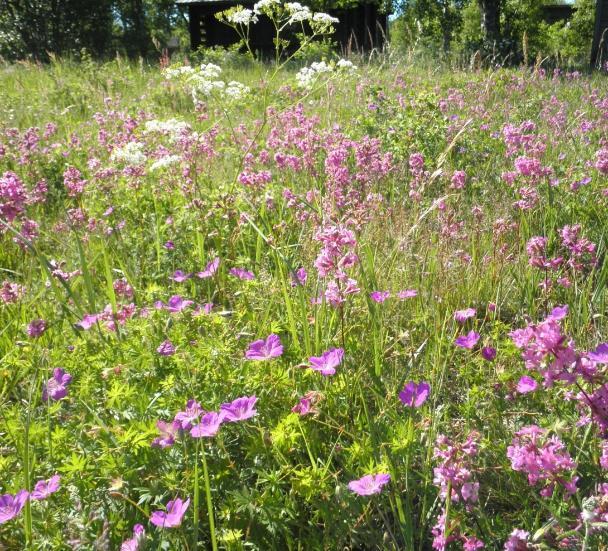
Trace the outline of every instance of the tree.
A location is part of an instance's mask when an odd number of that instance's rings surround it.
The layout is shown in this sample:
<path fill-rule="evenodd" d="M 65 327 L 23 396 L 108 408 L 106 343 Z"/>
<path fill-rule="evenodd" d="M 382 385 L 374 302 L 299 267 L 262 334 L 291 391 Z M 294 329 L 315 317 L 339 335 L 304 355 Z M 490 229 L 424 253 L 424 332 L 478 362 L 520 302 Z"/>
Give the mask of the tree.
<path fill-rule="evenodd" d="M 501 33 L 500 16 L 501 18 L 501 0 L 478 0 L 481 16 L 482 35 L 486 41 L 495 42 L 500 39 Z"/>

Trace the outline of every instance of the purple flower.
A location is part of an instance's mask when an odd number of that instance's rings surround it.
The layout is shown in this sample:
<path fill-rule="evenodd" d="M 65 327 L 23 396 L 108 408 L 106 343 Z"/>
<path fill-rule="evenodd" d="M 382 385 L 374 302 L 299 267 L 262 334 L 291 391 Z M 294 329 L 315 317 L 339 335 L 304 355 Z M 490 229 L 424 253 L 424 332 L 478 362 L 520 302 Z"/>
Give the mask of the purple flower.
<path fill-rule="evenodd" d="M 270 334 L 266 340 L 262 339 L 252 342 L 245 354 L 245 359 L 261 361 L 271 359 L 282 355 L 283 349 L 280 339 L 276 334 Z"/>
<path fill-rule="evenodd" d="M 255 276 L 252 272 L 241 268 L 233 268 L 229 270 L 230 275 L 232 275 L 242 280 L 252 280 L 256 277 Z"/>
<path fill-rule="evenodd" d="M 553 320 L 558 321 L 565 318 L 568 315 L 569 309 L 568 305 L 564 305 L 562 306 L 558 306 L 553 309 L 549 315 L 548 318 Z"/>
<path fill-rule="evenodd" d="M 169 312 L 174 313 L 179 312 L 193 304 L 193 301 L 184 299 L 178 295 L 174 295 L 170 297 L 167 303 L 166 308 Z"/>
<path fill-rule="evenodd" d="M 532 377 L 528 376 L 524 376 L 520 378 L 517 384 L 517 392 L 524 394 L 528 393 L 533 392 L 537 389 L 538 385 L 536 381 Z"/>
<path fill-rule="evenodd" d="M 3 524 L 15 518 L 20 512 L 24 506 L 30 494 L 25 490 L 21 490 L 15 495 L 7 494 L 0 496 L 0 524 Z"/>
<path fill-rule="evenodd" d="M 174 354 L 176 349 L 175 348 L 173 344 L 168 340 L 166 340 L 161 343 L 157 349 L 157 353 L 163 356 L 169 356 Z"/>
<path fill-rule="evenodd" d="M 86 314 L 80 322 L 76 323 L 76 326 L 84 330 L 88 330 L 97 323 L 101 316 L 98 314 Z"/>
<path fill-rule="evenodd" d="M 231 402 L 222 404 L 220 410 L 220 414 L 223 413 L 224 419 L 228 422 L 236 422 L 248 419 L 256 415 L 255 405 L 257 401 L 257 397 L 255 395 L 250 397 L 244 397 L 238 398 Z"/>
<path fill-rule="evenodd" d="M 176 270 L 173 275 L 168 279 L 170 279 L 178 283 L 184 282 L 185 281 L 191 278 L 192 274 L 190 273 L 186 273 L 181 270 Z"/>
<path fill-rule="evenodd" d="M 415 383 L 414 381 L 410 381 L 405 386 L 403 390 L 399 393 L 399 399 L 405 406 L 417 408 L 423 405 L 426 400 L 427 400 L 430 393 L 430 386 L 427 382 Z"/>
<path fill-rule="evenodd" d="M 480 338 L 480 335 L 474 331 L 470 331 L 466 336 L 460 336 L 454 340 L 454 344 L 459 347 L 463 348 L 470 349 L 474 348 Z"/>
<path fill-rule="evenodd" d="M 203 271 L 196 273 L 197 277 L 203 279 L 211 277 L 217 272 L 220 263 L 220 259 L 221 258 L 217 257 L 208 263 Z"/>
<path fill-rule="evenodd" d="M 487 346 L 489 347 L 483 347 L 481 353 L 483 358 L 488 361 L 492 361 L 496 358 L 497 352 L 495 348 L 491 347 Z"/>
<path fill-rule="evenodd" d="M 203 415 L 199 423 L 190 430 L 190 435 L 195 438 L 208 437 L 216 436 L 220 426 L 224 420 L 225 416 L 224 410 L 219 412 L 209 412 Z"/>
<path fill-rule="evenodd" d="M 185 502 L 178 498 L 168 503 L 166 512 L 162 511 L 154 511 L 150 518 L 150 522 L 156 526 L 162 528 L 172 528 L 180 526 L 184 515 L 189 506 L 190 501 L 189 497 Z"/>
<path fill-rule="evenodd" d="M 169 240 L 164 244 L 164 248 L 168 250 L 173 250 L 175 249 L 175 245 L 173 241 Z"/>
<path fill-rule="evenodd" d="M 387 300 L 390 296 L 390 292 L 388 291 L 374 291 L 370 293 L 370 297 L 374 302 L 378 303 L 382 303 Z"/>
<path fill-rule="evenodd" d="M 343 361 L 344 351 L 342 348 L 331 348 L 325 352 L 319 357 L 310 357 L 309 360 L 311 369 L 319 372 L 324 376 L 334 375 L 336 371 L 336 367 Z"/>
<path fill-rule="evenodd" d="M 158 420 L 156 426 L 160 433 L 160 436 L 154 439 L 151 444 L 152 447 L 166 448 L 171 446 L 175 443 L 175 438 L 181 426 L 178 421 L 166 422 L 168 421 Z"/>
<path fill-rule="evenodd" d="M 385 473 L 380 473 L 373 475 L 366 475 L 360 479 L 349 482 L 348 487 L 351 491 L 361 496 L 366 496 L 376 494 L 381 492 L 383 486 L 389 482 L 391 478 L 389 474 Z"/>
<path fill-rule="evenodd" d="M 408 289 L 406 290 L 402 290 L 397 293 L 397 297 L 402 300 L 415 297 L 418 295 L 418 291 L 414 289 Z"/>
<path fill-rule="evenodd" d="M 36 483 L 34 490 L 31 494 L 31 498 L 35 500 L 44 500 L 59 489 L 60 485 L 60 476 L 56 474 L 47 480 L 41 480 Z"/>
<path fill-rule="evenodd" d="M 295 287 L 299 285 L 303 286 L 306 285 L 308 275 L 306 269 L 302 267 L 295 271 L 292 275 L 292 280 L 291 285 Z"/>
<path fill-rule="evenodd" d="M 145 532 L 144 527 L 140 524 L 136 524 L 133 528 L 133 537 L 125 541 L 121 544 L 120 551 L 139 551 L 140 546 L 145 536 Z"/>
<path fill-rule="evenodd" d="M 27 327 L 27 333 L 29 337 L 34 338 L 40 337 L 47 329 L 47 324 L 45 320 L 41 319 L 36 319 L 29 323 Z"/>
<path fill-rule="evenodd" d="M 49 398 L 56 401 L 64 398 L 67 394 L 67 387 L 71 382 L 72 376 L 60 368 L 55 368 L 53 372 L 53 376 L 48 380 L 43 389 L 42 398 L 43 401 L 48 401 Z"/>
<path fill-rule="evenodd" d="M 197 420 L 200 416 L 203 411 L 199 403 L 193 399 L 189 399 L 186 405 L 185 411 L 181 411 L 176 414 L 174 420 L 180 424 L 181 429 L 186 430 L 191 430 L 193 421 Z"/>
<path fill-rule="evenodd" d="M 596 363 L 604 364 L 608 364 L 608 343 L 602 343 L 593 351 L 587 354 L 588 359 Z"/>
<path fill-rule="evenodd" d="M 466 308 L 468 309 L 458 310 L 454 313 L 454 320 L 459 323 L 463 323 L 467 320 L 475 316 L 476 314 L 476 309 L 472 308 Z"/>

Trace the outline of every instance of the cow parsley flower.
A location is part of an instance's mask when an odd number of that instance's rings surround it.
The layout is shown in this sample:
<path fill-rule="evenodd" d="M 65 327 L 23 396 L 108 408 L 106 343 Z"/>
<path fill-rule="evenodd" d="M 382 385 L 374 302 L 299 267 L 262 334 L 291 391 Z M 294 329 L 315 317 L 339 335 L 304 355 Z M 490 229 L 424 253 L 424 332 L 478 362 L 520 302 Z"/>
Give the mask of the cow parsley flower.
<path fill-rule="evenodd" d="M 147 158 L 143 150 L 145 145 L 139 142 L 131 141 L 121 147 L 114 149 L 111 155 L 111 160 L 117 162 L 122 163 L 128 166 L 141 166 L 146 162 Z"/>
<path fill-rule="evenodd" d="M 252 23 L 257 23 L 258 19 L 257 15 L 254 11 L 250 9 L 243 8 L 241 9 L 237 9 L 226 15 L 226 20 L 231 23 L 238 25 L 248 25 Z"/>

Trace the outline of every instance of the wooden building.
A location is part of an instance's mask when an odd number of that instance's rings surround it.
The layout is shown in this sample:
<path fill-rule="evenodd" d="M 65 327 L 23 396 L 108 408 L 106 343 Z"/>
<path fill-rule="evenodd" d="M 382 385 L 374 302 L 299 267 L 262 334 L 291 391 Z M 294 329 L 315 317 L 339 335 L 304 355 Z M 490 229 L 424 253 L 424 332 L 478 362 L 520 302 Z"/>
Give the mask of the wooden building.
<path fill-rule="evenodd" d="M 330 37 L 345 51 L 367 51 L 382 47 L 387 37 L 388 27 L 388 14 L 381 13 L 378 3 L 361 3 L 346 9 L 326 10 L 329 14 L 339 19 L 339 23 L 334 25 L 336 32 Z M 219 46 L 226 47 L 238 42 L 238 35 L 234 30 L 215 18 L 215 14 L 237 5 L 252 9 L 255 2 L 251 0 L 176 0 L 177 4 L 186 7 L 188 11 L 191 48 L 196 49 L 202 45 L 208 47 Z M 253 51 L 268 55 L 274 53 L 274 29 L 270 21 L 265 17 L 260 16 L 259 21 L 250 27 L 250 41 Z"/>

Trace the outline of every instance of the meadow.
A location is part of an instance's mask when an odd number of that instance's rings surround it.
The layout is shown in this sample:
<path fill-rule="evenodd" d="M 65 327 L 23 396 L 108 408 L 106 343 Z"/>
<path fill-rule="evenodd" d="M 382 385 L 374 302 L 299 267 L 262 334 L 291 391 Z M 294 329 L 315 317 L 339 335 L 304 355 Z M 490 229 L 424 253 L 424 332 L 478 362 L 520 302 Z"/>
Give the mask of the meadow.
<path fill-rule="evenodd" d="M 606 549 L 608 520 L 608 366 L 607 321 L 608 85 L 604 75 L 535 68 L 463 70 L 421 66 L 410 59 L 387 55 L 311 64 L 264 64 L 230 54 L 208 60 L 163 59 L 160 64 L 55 60 L 47 66 L 24 63 L 0 67 L 0 501 L 0 549 L 426 550 L 475 550 Z"/>

